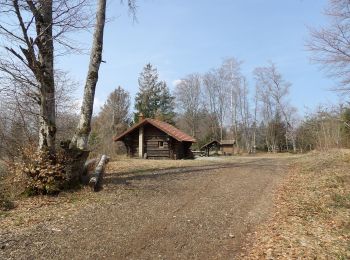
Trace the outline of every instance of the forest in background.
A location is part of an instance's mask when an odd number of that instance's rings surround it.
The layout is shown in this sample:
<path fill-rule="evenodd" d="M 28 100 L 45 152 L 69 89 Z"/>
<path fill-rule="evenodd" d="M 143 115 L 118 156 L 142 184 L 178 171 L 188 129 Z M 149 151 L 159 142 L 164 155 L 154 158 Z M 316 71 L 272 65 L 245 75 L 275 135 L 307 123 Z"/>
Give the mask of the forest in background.
<path fill-rule="evenodd" d="M 253 153 L 257 150 L 269 152 L 304 152 L 316 149 L 329 149 L 335 147 L 349 147 L 350 112 L 347 103 L 330 106 L 320 106 L 307 114 L 299 115 L 289 96 L 289 91 L 294 85 L 280 73 L 277 65 L 271 62 L 255 69 L 252 73 L 253 82 L 246 81 L 252 76 L 243 74 L 241 68 L 242 62 L 234 58 L 224 59 L 221 65 L 204 73 L 195 73 L 184 76 L 171 91 L 166 82 L 160 79 L 155 64 L 146 64 L 138 77 L 139 91 L 134 98 L 128 92 L 128 86 L 118 86 L 110 95 L 98 114 L 92 118 L 91 127 L 92 131 L 87 144 L 84 136 L 84 148 L 89 144 L 93 154 L 106 153 L 112 155 L 123 153 L 123 145 L 111 143 L 112 137 L 120 133 L 137 121 L 139 113 L 143 113 L 146 117 L 155 118 L 171 123 L 197 139 L 194 150 L 212 140 L 235 139 L 237 153 Z M 41 115 L 44 111 L 40 105 L 42 100 L 49 101 L 38 88 L 41 78 L 31 66 L 25 51 L 22 47 L 17 49 L 5 45 L 0 65 L 0 158 L 9 159 L 18 157 L 26 146 L 36 147 L 44 137 L 49 138 L 51 132 L 42 135 L 43 123 L 48 124 Z M 335 90 L 347 93 L 348 75 L 348 52 L 347 40 L 348 22 L 347 1 L 330 1 L 327 14 L 331 21 L 330 26 L 319 29 L 310 29 L 311 36 L 307 46 L 314 60 L 322 65 L 328 74 L 340 82 Z M 54 83 L 55 101 L 51 106 L 55 119 L 53 144 L 68 140 L 78 131 L 76 126 L 79 121 L 75 100 L 71 93 L 80 85 L 69 77 L 69 73 L 56 68 L 50 83 Z M 58 42 L 58 50 L 66 55 L 80 49 L 73 46 L 72 33 L 84 29 L 92 29 L 90 5 L 79 1 L 66 6 L 54 1 L 56 7 L 53 14 L 62 14 L 62 19 L 58 21 L 54 40 Z M 24 36 L 15 34 L 5 27 L 1 26 L 1 37 L 5 40 L 12 39 L 20 44 L 27 44 L 34 54 L 37 50 L 31 48 L 29 36 L 33 31 L 28 29 L 33 25 L 29 19 Z M 21 6 L 16 0 L 12 6 L 5 1 L 0 3 L 4 11 L 13 7 L 18 17 L 22 7 L 24 13 L 31 14 L 25 5 Z M 135 19 L 136 1 L 128 1 L 128 5 Z M 25 58 L 21 57 L 23 49 Z M 130 107 L 133 99 L 134 107 Z"/>
<path fill-rule="evenodd" d="M 112 137 L 121 133 L 138 121 L 138 116 L 141 112 L 146 117 L 162 120 L 174 125 L 197 139 L 192 149 L 198 149 L 210 140 L 236 140 L 236 153 L 273 152 L 286 152 L 301 153 L 316 149 L 344 148 L 349 147 L 350 111 L 346 103 L 335 106 L 321 106 L 301 117 L 289 97 L 289 91 L 292 86 L 282 75 L 275 64 L 270 63 L 266 66 L 256 68 L 253 72 L 255 86 L 249 87 L 246 76 L 241 73 L 241 62 L 232 57 L 223 61 L 220 67 L 212 69 L 204 74 L 195 73 L 184 76 L 171 91 L 165 81 L 160 80 L 156 66 L 147 63 L 138 77 L 139 90 L 134 99 L 134 107 L 131 107 L 131 97 L 127 89 L 120 86 L 110 93 L 105 103 L 92 120 L 92 130 L 89 141 L 93 154 L 107 154 L 111 155 L 124 154 L 125 150 L 123 143 L 112 143 Z M 1 99 L 0 120 L 0 156 L 5 159 L 18 156 L 22 148 L 29 144 L 34 145 L 38 140 L 35 107 L 27 97 L 19 95 L 7 96 Z M 58 88 L 57 103 L 57 140 L 66 140 L 74 134 L 75 126 L 78 116 L 73 98 L 70 94 L 77 85 L 62 73 L 62 82 L 58 81 L 62 86 Z"/>
<path fill-rule="evenodd" d="M 326 150 L 333 148 L 343 148 L 349 146 L 349 133 L 350 111 L 345 103 L 328 107 L 320 106 L 312 112 L 301 118 L 289 97 L 289 91 L 292 86 L 281 74 L 275 64 L 271 63 L 264 67 L 256 68 L 253 73 L 255 82 L 253 87 L 248 86 L 247 77 L 241 73 L 241 61 L 231 58 L 223 61 L 220 67 L 211 70 L 204 74 L 191 74 L 183 77 L 177 84 L 171 92 L 166 83 L 160 79 L 156 67 L 150 64 L 146 64 L 139 77 L 139 90 L 134 100 L 134 109 L 130 106 L 131 100 L 130 94 L 120 86 L 111 93 L 98 115 L 94 117 L 92 134 L 90 143 L 97 153 L 119 154 L 124 153 L 123 144 L 111 144 L 111 136 L 120 134 L 133 124 L 138 122 L 138 116 L 141 112 L 146 117 L 159 119 L 174 125 L 197 139 L 197 143 L 193 145 L 193 149 L 198 149 L 206 143 L 212 140 L 236 140 L 236 153 L 273 152 L 286 152 L 301 153 L 316 149 Z"/>

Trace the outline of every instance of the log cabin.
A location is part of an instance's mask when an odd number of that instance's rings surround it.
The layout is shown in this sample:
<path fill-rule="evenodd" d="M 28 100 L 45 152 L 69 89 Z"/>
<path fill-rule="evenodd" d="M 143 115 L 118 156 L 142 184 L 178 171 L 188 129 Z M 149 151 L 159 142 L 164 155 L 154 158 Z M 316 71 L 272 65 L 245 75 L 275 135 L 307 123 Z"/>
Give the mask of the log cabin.
<path fill-rule="evenodd" d="M 128 156 L 149 159 L 181 159 L 194 158 L 190 148 L 192 144 L 197 141 L 192 137 L 173 126 L 165 122 L 159 120 L 147 118 L 145 119 L 141 118 L 139 123 L 136 124 L 120 135 L 114 138 L 114 142 L 122 141 L 126 148 Z"/>

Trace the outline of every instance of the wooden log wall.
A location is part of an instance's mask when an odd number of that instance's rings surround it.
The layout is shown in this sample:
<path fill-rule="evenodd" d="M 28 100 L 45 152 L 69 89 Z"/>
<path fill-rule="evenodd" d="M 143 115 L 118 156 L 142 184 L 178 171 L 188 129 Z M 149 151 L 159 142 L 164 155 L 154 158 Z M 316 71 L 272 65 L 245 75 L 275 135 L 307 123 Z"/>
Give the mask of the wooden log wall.
<path fill-rule="evenodd" d="M 191 142 L 180 142 L 173 138 L 169 136 L 165 133 L 157 128 L 151 125 L 144 125 L 144 152 L 149 159 L 181 159 L 191 157 L 190 150 Z M 135 129 L 132 133 L 129 134 L 125 140 L 125 145 L 127 146 L 128 156 L 133 157 L 138 157 L 139 143 L 139 129 Z"/>
<path fill-rule="evenodd" d="M 154 127 L 151 125 L 147 125 L 144 129 L 145 147 L 145 151 L 147 154 L 147 158 L 154 159 L 166 159 L 170 158 L 170 154 L 171 144 L 170 139 L 167 134 Z M 161 143 L 164 145 L 160 146 L 160 144 Z"/>

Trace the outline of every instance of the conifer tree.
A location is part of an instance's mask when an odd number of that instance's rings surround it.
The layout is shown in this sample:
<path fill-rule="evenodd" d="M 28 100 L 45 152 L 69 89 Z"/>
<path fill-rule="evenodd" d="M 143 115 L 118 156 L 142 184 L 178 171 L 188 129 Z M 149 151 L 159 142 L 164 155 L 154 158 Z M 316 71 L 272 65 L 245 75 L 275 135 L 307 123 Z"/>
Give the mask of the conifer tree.
<path fill-rule="evenodd" d="M 135 100 L 135 108 L 136 112 L 134 116 L 134 121 L 138 123 L 138 117 L 141 112 L 146 118 L 156 118 L 167 122 L 172 124 L 174 123 L 173 119 L 175 115 L 174 110 L 174 98 L 171 94 L 169 89 L 164 81 L 160 81 L 158 74 L 157 69 L 153 67 L 150 63 L 147 63 L 140 75 L 138 80 L 139 86 L 139 91 L 136 95 Z"/>

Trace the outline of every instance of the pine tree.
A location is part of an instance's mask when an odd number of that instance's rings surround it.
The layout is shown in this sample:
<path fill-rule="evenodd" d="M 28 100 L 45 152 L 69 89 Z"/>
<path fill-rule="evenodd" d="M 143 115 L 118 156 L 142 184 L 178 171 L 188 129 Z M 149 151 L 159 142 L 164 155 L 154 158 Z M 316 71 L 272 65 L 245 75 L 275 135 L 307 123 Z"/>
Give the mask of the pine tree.
<path fill-rule="evenodd" d="M 138 117 L 141 112 L 146 118 L 157 118 L 172 124 L 174 123 L 173 119 L 175 115 L 174 110 L 174 98 L 171 94 L 169 89 L 164 81 L 159 81 L 157 69 L 153 67 L 149 62 L 140 74 L 138 81 L 139 85 L 139 91 L 136 95 L 135 100 L 135 108 L 136 112 L 134 116 L 134 121 L 138 123 Z"/>

